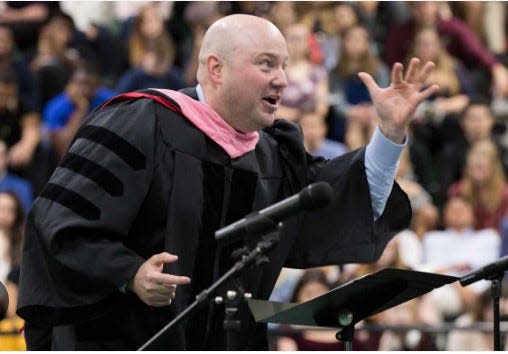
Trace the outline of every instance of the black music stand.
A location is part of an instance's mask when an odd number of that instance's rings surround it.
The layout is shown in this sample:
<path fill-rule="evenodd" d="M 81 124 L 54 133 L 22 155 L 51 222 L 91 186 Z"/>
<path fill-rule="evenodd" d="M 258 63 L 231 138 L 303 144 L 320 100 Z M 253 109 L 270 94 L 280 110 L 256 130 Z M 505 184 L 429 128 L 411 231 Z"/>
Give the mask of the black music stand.
<path fill-rule="evenodd" d="M 337 334 L 337 339 L 343 341 L 346 350 L 352 350 L 352 342 L 354 334 L 354 325 L 363 319 L 410 300 L 426 293 L 434 289 L 453 282 L 460 278 L 451 276 L 391 268 L 387 268 L 380 271 L 355 279 L 332 290 L 323 295 L 301 304 L 273 302 L 253 299 L 247 300 L 256 322 L 275 323 L 336 328 L 340 330 Z"/>

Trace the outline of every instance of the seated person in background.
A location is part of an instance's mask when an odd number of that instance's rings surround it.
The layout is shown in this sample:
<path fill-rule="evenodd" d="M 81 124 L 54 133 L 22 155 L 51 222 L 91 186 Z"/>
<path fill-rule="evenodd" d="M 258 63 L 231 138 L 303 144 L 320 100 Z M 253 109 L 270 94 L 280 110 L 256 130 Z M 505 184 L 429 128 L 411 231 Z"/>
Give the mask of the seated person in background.
<path fill-rule="evenodd" d="M 83 118 L 94 109 L 116 94 L 113 91 L 105 88 L 98 88 L 98 75 L 94 68 L 90 65 L 82 65 L 75 70 L 66 86 L 65 91 L 50 100 L 44 109 L 43 114 L 44 124 L 49 131 L 52 147 L 59 157 L 62 157 L 73 137 L 80 125 Z"/>
<path fill-rule="evenodd" d="M 20 200 L 13 192 L 0 192 L 0 281 L 4 284 L 8 294 L 9 302 L 7 309 L 6 318 L 0 322 L 0 332 L 11 332 L 14 334 L 7 336 L 2 334 L 0 342 L 0 350 L 26 350 L 25 340 L 21 332 L 23 325 L 23 320 L 17 316 L 15 312 L 17 303 L 21 252 L 21 246 L 25 218 L 25 214 Z"/>
<path fill-rule="evenodd" d="M 406 147 L 402 152 L 397 172 L 396 179 L 404 192 L 408 195 L 413 213 L 413 216 L 410 228 L 402 231 L 395 236 L 398 245 L 400 257 L 403 263 L 413 269 L 417 267 L 421 264 L 423 256 L 423 247 L 422 242 L 423 236 L 426 232 L 436 228 L 439 216 L 438 210 L 434 205 L 431 197 L 427 191 L 415 180 L 411 163 L 409 148 Z"/>
<path fill-rule="evenodd" d="M 304 138 L 304 144 L 307 151 L 314 156 L 321 156 L 327 159 L 331 159 L 339 156 L 349 151 L 344 144 L 332 140 L 326 139 L 327 129 L 326 123 L 322 118 L 317 116 L 314 114 L 303 114 L 299 120 L 300 127 L 301 126 Z"/>
<path fill-rule="evenodd" d="M 448 191 L 448 196 L 460 196 L 466 199 L 473 206 L 475 219 L 474 228 L 478 230 L 486 228 L 498 229 L 502 220 L 508 213 L 508 186 L 497 148 L 491 141 L 485 140 L 477 143 L 471 147 L 467 154 L 465 170 L 462 179 L 451 185 Z"/>
<path fill-rule="evenodd" d="M 336 68 L 329 73 L 330 101 L 334 114 L 339 116 L 333 120 L 346 119 L 346 131 L 344 140 L 349 149 L 353 150 L 365 145 L 369 140 L 376 126 L 377 117 L 367 88 L 357 76 L 358 72 L 367 72 L 378 82 L 380 87 L 386 87 L 389 83 L 389 74 L 388 70 L 378 57 L 372 51 L 368 31 L 363 27 L 355 25 L 343 31 L 341 46 L 341 55 Z M 331 135 L 334 139 L 338 139 L 336 129 L 332 126 Z"/>
<path fill-rule="evenodd" d="M 282 351 L 293 351 L 297 350 L 301 351 L 314 350 L 341 350 L 343 346 L 335 337 L 336 331 L 319 329 L 314 330 L 310 329 L 302 329 L 301 331 L 289 336 L 280 337 L 277 342 L 277 350 Z M 329 291 L 331 287 L 327 280 L 325 273 L 318 268 L 317 269 L 307 270 L 303 273 L 294 290 L 291 302 L 296 303 L 304 303 L 324 294 Z"/>
<path fill-rule="evenodd" d="M 446 349 L 448 351 L 494 351 L 493 332 L 487 332 L 455 329 L 449 332 Z M 458 327 L 467 327 L 473 325 L 478 322 L 488 323 L 493 321 L 493 303 L 491 290 L 488 289 L 481 293 L 478 299 L 470 309 L 456 320 L 455 323 Z M 508 283 L 504 282 L 502 286 L 503 293 L 501 294 L 500 305 L 500 314 L 502 318 L 508 314 Z M 501 333 L 501 347 L 508 348 L 508 335 Z"/>
<path fill-rule="evenodd" d="M 35 79 L 26 62 L 24 57 L 15 52 L 16 44 L 14 41 L 14 36 L 12 31 L 7 25 L 0 25 L 0 70 L 12 70 L 15 72 L 18 79 L 18 83 L 21 102 L 31 111 L 40 111 L 40 104 L 37 93 Z"/>
<path fill-rule="evenodd" d="M 491 109 L 489 100 L 482 98 L 474 98 L 469 103 L 461 115 L 459 121 L 461 128 L 460 138 L 454 141 L 450 141 L 445 144 L 441 153 L 440 160 L 440 176 L 439 181 L 442 198 L 446 198 L 447 191 L 451 184 L 459 180 L 463 176 L 467 152 L 476 143 L 482 141 L 494 141 L 493 133 L 493 129 L 495 122 L 495 118 Z M 503 159 L 503 169 L 506 173 L 508 169 L 508 155 L 500 144 L 496 143 L 499 154 Z"/>
<path fill-rule="evenodd" d="M 5 70 L 0 69 L 0 140 L 3 140 L 7 146 L 7 162 L 10 171 L 28 180 L 34 189 L 34 193 L 38 193 L 49 177 L 48 169 L 50 169 L 44 150 L 40 144 L 40 114 L 27 108 L 21 100 L 18 82 L 15 72 L 9 69 Z"/>
<path fill-rule="evenodd" d="M 117 84 L 116 89 L 119 92 L 125 92 L 134 91 L 147 88 L 162 88 L 176 90 L 182 89 L 185 85 L 182 72 L 179 68 L 173 65 L 174 57 L 174 50 L 172 46 L 168 47 L 165 42 L 155 41 L 152 45 L 145 49 L 141 66 L 131 69 L 124 73 Z"/>
<path fill-rule="evenodd" d="M 405 59 L 418 30 L 427 27 L 435 28 L 444 42 L 449 53 L 463 62 L 468 68 L 481 69 L 481 75 L 482 79 L 486 77 L 485 72 L 490 73 L 492 77 L 492 90 L 495 95 L 506 95 L 508 91 L 508 70 L 488 49 L 484 47 L 475 33 L 460 20 L 452 15 L 447 7 L 446 2 L 430 1 L 407 2 L 411 15 L 410 20 L 403 23 L 393 23 L 389 29 L 385 44 L 385 60 L 389 66 Z"/>
<path fill-rule="evenodd" d="M 7 167 L 7 161 L 8 163 L 7 154 L 7 145 L 4 140 L 0 140 L 0 192 L 8 191 L 9 190 L 15 193 L 22 202 L 25 213 L 27 213 L 33 201 L 33 196 L 32 187 L 30 183 L 26 180 L 12 174 L 8 172 Z"/>
<path fill-rule="evenodd" d="M 430 332 L 422 332 L 416 329 L 412 330 L 395 331 L 389 330 L 383 331 L 380 340 L 378 350 L 383 351 L 428 351 L 437 349 Z M 381 324 L 389 326 L 405 326 L 418 325 L 422 321 L 418 318 L 420 303 L 420 298 L 416 298 L 406 302 L 380 313 L 380 320 Z"/>
<path fill-rule="evenodd" d="M 277 112 L 277 117 L 289 120 L 295 122 L 304 114 L 313 114 L 320 119 L 324 119 L 328 109 L 327 96 L 328 98 L 328 87 L 327 74 L 324 68 L 314 64 L 310 61 L 309 54 L 309 46 L 308 41 L 310 33 L 307 27 L 302 24 L 291 24 L 286 28 L 284 33 L 287 43 L 289 57 L 285 71 L 287 76 L 288 84 L 281 98 L 280 106 Z"/>
<path fill-rule="evenodd" d="M 473 230 L 474 222 L 473 208 L 470 202 L 460 197 L 451 197 L 446 204 L 443 214 L 444 231 L 431 231 L 425 234 L 423 241 L 424 261 L 420 270 L 433 272 L 456 276 L 462 276 L 471 271 L 494 261 L 498 258 L 500 245 L 500 238 L 496 231 L 488 229 L 477 231 Z M 482 281 L 463 288 L 457 281 L 450 286 L 438 288 L 429 294 L 434 305 L 444 318 L 457 316 L 474 303 L 478 295 L 490 285 L 486 282 Z"/>
<path fill-rule="evenodd" d="M 458 131 L 457 115 L 463 111 L 473 93 L 472 82 L 468 71 L 463 67 L 459 61 L 450 56 L 442 44 L 437 30 L 432 28 L 424 28 L 415 35 L 414 43 L 406 61 L 409 61 L 412 55 L 436 62 L 436 71 L 428 78 L 428 83 L 438 82 L 440 87 L 439 91 L 422 104 L 415 114 L 415 119 L 412 124 L 414 138 L 431 148 L 433 153 L 440 151 L 443 142 L 457 139 Z"/>

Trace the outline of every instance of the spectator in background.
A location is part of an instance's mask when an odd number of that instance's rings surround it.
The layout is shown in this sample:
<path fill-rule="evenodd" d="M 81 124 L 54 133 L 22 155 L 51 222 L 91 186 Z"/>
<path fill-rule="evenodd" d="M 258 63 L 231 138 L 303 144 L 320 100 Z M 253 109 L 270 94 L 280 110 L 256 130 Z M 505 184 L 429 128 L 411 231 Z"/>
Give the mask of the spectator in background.
<path fill-rule="evenodd" d="M 7 191 L 5 192 L 0 192 L 0 281 L 4 284 L 9 277 L 16 281 L 16 277 L 14 273 L 19 273 L 20 260 L 21 254 L 22 238 L 25 216 L 21 202 L 15 193 Z M 8 296 L 13 303 L 9 305 L 8 316 L 15 315 L 16 296 Z"/>
<path fill-rule="evenodd" d="M 168 48 L 169 43 L 165 41 L 155 40 L 149 47 L 145 48 L 143 55 L 143 60 L 140 66 L 129 70 L 121 76 L 115 90 L 121 92 L 133 91 L 148 88 L 163 88 L 167 89 L 178 90 L 185 87 L 185 84 L 181 70 L 174 65 L 173 66 L 174 54 L 173 46 Z"/>
<path fill-rule="evenodd" d="M 384 330 L 381 336 L 378 351 L 427 351 L 436 350 L 434 342 L 430 333 L 414 329 L 415 330 L 402 330 L 398 331 L 388 330 Z M 384 311 L 380 315 L 380 321 L 383 325 L 392 326 L 410 326 L 421 323 L 419 316 L 420 308 L 420 298 L 416 298 Z"/>
<path fill-rule="evenodd" d="M 93 61 L 97 65 L 102 81 L 113 87 L 123 70 L 122 65 L 125 61 L 122 56 L 117 53 L 122 53 L 123 47 L 117 39 L 113 32 L 115 21 L 113 7 L 115 2 L 104 1 L 100 2 L 80 1 L 59 1 L 63 12 L 60 16 L 65 18 L 71 24 L 73 31 L 73 35 L 69 47 L 76 49 L 79 53 L 79 57 L 87 61 Z"/>
<path fill-rule="evenodd" d="M 14 192 L 21 201 L 24 209 L 25 213 L 27 213 L 33 201 L 33 196 L 32 187 L 30 183 L 26 180 L 9 173 L 7 169 L 8 165 L 8 152 L 7 145 L 4 140 L 0 140 L 0 192 L 9 191 Z"/>
<path fill-rule="evenodd" d="M 486 228 L 491 228 L 497 231 L 503 218 L 508 215 L 508 187 L 502 165 L 497 148 L 492 142 L 486 140 L 477 143 L 471 147 L 467 154 L 465 170 L 462 179 L 451 185 L 448 191 L 448 196 L 459 196 L 467 200 L 473 206 L 475 219 L 474 227 L 477 231 Z"/>
<path fill-rule="evenodd" d="M 295 6 L 296 6 L 295 2 L 289 1 L 276 1 L 272 3 L 266 16 L 268 20 L 275 24 L 280 31 L 284 33 L 287 28 L 297 22 L 297 15 Z"/>
<path fill-rule="evenodd" d="M 0 25 L 0 69 L 5 70 L 10 69 L 14 71 L 18 79 L 19 89 L 21 102 L 26 106 L 28 110 L 40 112 L 41 109 L 36 89 L 36 84 L 35 79 L 26 62 L 24 56 L 15 53 L 16 44 L 15 44 L 12 30 L 7 25 Z"/>
<path fill-rule="evenodd" d="M 334 120 L 346 119 L 345 143 L 351 151 L 367 144 L 375 128 L 377 119 L 367 88 L 357 76 L 358 72 L 366 72 L 373 76 L 382 88 L 389 85 L 389 73 L 387 68 L 371 50 L 369 35 L 366 29 L 360 26 L 352 26 L 343 32 L 341 47 L 341 55 L 337 67 L 329 73 L 330 100 L 333 106 L 333 112 L 337 115 Z M 339 141 L 338 133 L 332 129 L 332 137 Z"/>
<path fill-rule="evenodd" d="M 6 319 L 0 322 L 0 327 L 5 331 L 11 331 L 16 334 L 9 336 L 3 336 L 0 345 L 0 350 L 26 350 L 26 345 L 22 334 L 23 320 L 17 316 L 15 312 L 17 303 L 19 278 L 20 268 L 21 248 L 24 223 L 24 215 L 22 206 L 20 201 L 14 193 L 10 192 L 0 192 L 0 274 L 0 279 L 5 285 L 9 298 L 9 305 L 7 309 Z M 6 265 L 8 270 L 5 278 L 3 272 Z"/>
<path fill-rule="evenodd" d="M 299 123 L 302 129 L 304 140 L 304 145 L 308 153 L 314 156 L 321 156 L 328 160 L 342 155 L 348 151 L 346 146 L 343 144 L 332 140 L 326 139 L 327 129 L 326 123 L 322 118 L 312 114 L 303 114 L 299 120 Z"/>
<path fill-rule="evenodd" d="M 186 63 L 184 69 L 184 78 L 187 86 L 193 86 L 197 84 L 196 76 L 199 62 L 198 61 L 199 50 L 200 50 L 202 40 L 206 31 L 210 25 L 221 17 L 218 6 L 218 2 L 212 1 L 198 1 L 194 2 L 190 2 L 186 7 L 184 11 L 184 19 L 186 24 L 190 27 L 191 35 L 180 44 L 179 49 L 180 55 L 183 63 Z"/>
<path fill-rule="evenodd" d="M 423 261 L 423 244 L 422 240 L 425 233 L 436 228 L 439 216 L 437 208 L 433 205 L 431 196 L 415 179 L 411 162 L 409 149 L 405 148 L 402 152 L 397 172 L 396 179 L 402 189 L 408 196 L 412 208 L 413 216 L 410 228 L 402 231 L 395 236 L 397 240 L 398 250 L 402 263 L 407 266 L 414 269 L 418 267 Z"/>
<path fill-rule="evenodd" d="M 482 141 L 494 141 L 493 130 L 495 119 L 488 100 L 480 98 L 473 98 L 462 113 L 459 122 L 461 129 L 459 139 L 446 142 L 440 155 L 440 168 L 439 179 L 441 194 L 440 198 L 445 197 L 451 184 L 457 181 L 463 176 L 467 151 L 475 144 Z M 504 147 L 500 144 L 495 143 L 498 149 L 499 155 L 503 160 L 504 172 L 508 171 L 508 156 Z"/>
<path fill-rule="evenodd" d="M 138 14 L 134 19 L 133 28 L 128 39 L 128 52 L 129 64 L 131 68 L 140 67 L 143 63 L 147 49 L 155 45 L 159 45 L 167 51 L 167 55 L 174 59 L 174 45 L 171 38 L 165 29 L 165 23 L 163 15 L 158 11 L 158 7 L 156 5 L 149 3 L 141 8 Z"/>
<path fill-rule="evenodd" d="M 481 76 L 489 72 L 492 76 L 492 90 L 494 94 L 503 96 L 508 93 L 508 70 L 481 43 L 477 36 L 460 20 L 452 16 L 450 12 L 441 11 L 445 4 L 437 1 L 408 2 L 412 18 L 404 23 L 394 23 L 390 28 L 386 39 L 385 52 L 385 60 L 389 66 L 406 58 L 418 30 L 427 27 L 435 28 L 444 42 L 450 54 L 459 59 L 469 68 L 476 68 L 480 66 L 484 71 Z"/>
<path fill-rule="evenodd" d="M 41 29 L 37 43 L 37 50 L 30 64 L 30 67 L 36 78 L 38 87 L 37 89 L 42 109 L 47 103 L 51 99 L 63 90 L 79 58 L 78 51 L 69 49 L 69 44 L 73 35 L 73 23 L 64 16 L 58 15 L 54 17 Z"/>
<path fill-rule="evenodd" d="M 55 12 L 59 10 L 60 6 L 58 2 L 48 1 L 2 1 L 0 5 L 0 24 L 8 25 L 14 32 L 15 41 L 21 51 L 26 52 L 32 50 L 34 45 L 37 41 L 37 38 L 42 27 L 51 16 Z"/>
<path fill-rule="evenodd" d="M 345 2 L 340 2 L 336 3 L 330 2 L 314 2 L 309 6 L 314 7 L 313 11 L 307 11 L 303 12 L 301 22 L 307 25 L 308 28 L 312 28 L 321 49 L 323 56 L 322 64 L 327 71 L 331 71 L 336 66 L 341 54 L 341 41 L 344 30 L 359 23 L 358 16 L 352 4 Z"/>
<path fill-rule="evenodd" d="M 436 71 L 432 73 L 431 77 L 428 82 L 439 82 L 440 89 L 438 93 L 425 102 L 416 113 L 413 128 L 413 135 L 435 151 L 439 151 L 442 144 L 441 140 L 448 141 L 456 137 L 458 129 L 457 117 L 465 108 L 469 101 L 468 97 L 473 95 L 472 82 L 468 72 L 459 61 L 451 57 L 441 43 L 438 32 L 433 28 L 428 27 L 417 32 L 414 39 L 414 44 L 411 49 L 407 61 L 413 56 L 432 61 L 436 64 Z"/>
<path fill-rule="evenodd" d="M 487 289 L 479 295 L 478 299 L 468 311 L 455 320 L 455 325 L 460 329 L 455 329 L 449 332 L 446 349 L 448 351 L 494 351 L 494 346 L 493 333 L 489 332 L 462 330 L 459 327 L 466 327 L 471 326 L 478 322 L 488 323 L 492 323 L 493 319 L 493 303 L 491 290 Z M 504 282 L 502 286 L 502 292 L 500 300 L 500 315 L 503 317 L 508 314 L 508 283 Z M 508 335 L 501 333 L 501 347 L 508 348 Z"/>
<path fill-rule="evenodd" d="M 59 157 L 62 157 L 83 119 L 87 114 L 104 102 L 115 95 L 114 91 L 104 88 L 98 87 L 98 75 L 94 68 L 90 65 L 82 65 L 75 70 L 64 91 L 49 101 L 43 112 L 43 118 L 45 126 L 49 129 L 52 147 Z"/>
<path fill-rule="evenodd" d="M 27 108 L 20 99 L 18 83 L 15 73 L 11 70 L 0 70 L 0 140 L 3 140 L 7 145 L 8 164 L 10 171 L 30 181 L 35 193 L 38 193 L 49 177 L 49 172 L 48 157 L 44 150 L 40 144 L 40 114 L 32 111 Z"/>
<path fill-rule="evenodd" d="M 475 219 L 472 204 L 462 197 L 451 197 L 446 204 L 443 214 L 444 231 L 431 231 L 425 234 L 423 242 L 424 246 L 424 262 L 419 270 L 421 270 L 451 275 L 460 277 L 471 271 L 496 260 L 499 254 L 500 238 L 496 231 L 489 229 L 474 231 Z M 456 283 L 451 286 L 439 288 L 429 294 L 432 302 L 443 318 L 454 318 L 474 303 L 478 295 L 489 286 L 488 282 L 478 282 L 470 286 L 463 287 Z"/>
<path fill-rule="evenodd" d="M 290 336 L 280 337 L 277 342 L 277 350 L 287 351 L 330 350 L 342 350 L 343 344 L 338 342 L 335 336 L 336 330 L 324 330 L 320 329 L 314 330 L 307 329 Z M 307 270 L 303 273 L 294 290 L 291 302 L 298 303 L 304 303 L 324 294 L 329 291 L 331 287 L 327 280 L 325 273 L 318 269 Z"/>
<path fill-rule="evenodd" d="M 308 38 L 310 33 L 307 27 L 302 24 L 292 24 L 287 27 L 284 33 L 286 39 L 289 56 L 287 66 L 285 70 L 288 84 L 282 96 L 279 108 L 277 112 L 277 117 L 297 122 L 303 114 L 312 114 L 319 119 L 324 119 L 328 109 L 327 96 L 328 98 L 328 84 L 326 71 L 320 66 L 311 63 L 309 56 L 309 45 Z"/>

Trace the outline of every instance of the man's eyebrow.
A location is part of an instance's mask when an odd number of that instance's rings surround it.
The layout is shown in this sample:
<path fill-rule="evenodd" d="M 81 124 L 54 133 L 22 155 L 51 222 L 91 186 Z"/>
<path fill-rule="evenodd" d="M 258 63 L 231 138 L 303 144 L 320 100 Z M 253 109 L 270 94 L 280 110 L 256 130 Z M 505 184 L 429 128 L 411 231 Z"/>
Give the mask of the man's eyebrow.
<path fill-rule="evenodd" d="M 279 60 L 283 62 L 287 61 L 287 56 L 283 57 L 280 56 L 276 54 L 268 52 L 264 52 L 257 55 L 256 58 L 268 57 L 269 58 L 273 60 Z"/>

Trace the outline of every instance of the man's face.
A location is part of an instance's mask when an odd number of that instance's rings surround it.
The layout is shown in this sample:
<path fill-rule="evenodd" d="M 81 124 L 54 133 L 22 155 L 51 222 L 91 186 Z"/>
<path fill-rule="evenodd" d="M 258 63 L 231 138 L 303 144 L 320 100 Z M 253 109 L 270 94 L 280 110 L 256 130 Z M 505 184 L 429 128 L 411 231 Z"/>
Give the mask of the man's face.
<path fill-rule="evenodd" d="M 247 36 L 234 47 L 231 57 L 224 60 L 224 66 L 222 76 L 221 93 L 224 106 L 223 110 L 230 120 L 234 120 L 236 129 L 243 132 L 256 131 L 271 125 L 274 121 L 276 112 L 279 106 L 280 98 L 287 84 L 287 80 L 284 70 L 288 55 L 286 44 L 280 32 L 262 28 L 256 35 Z"/>

